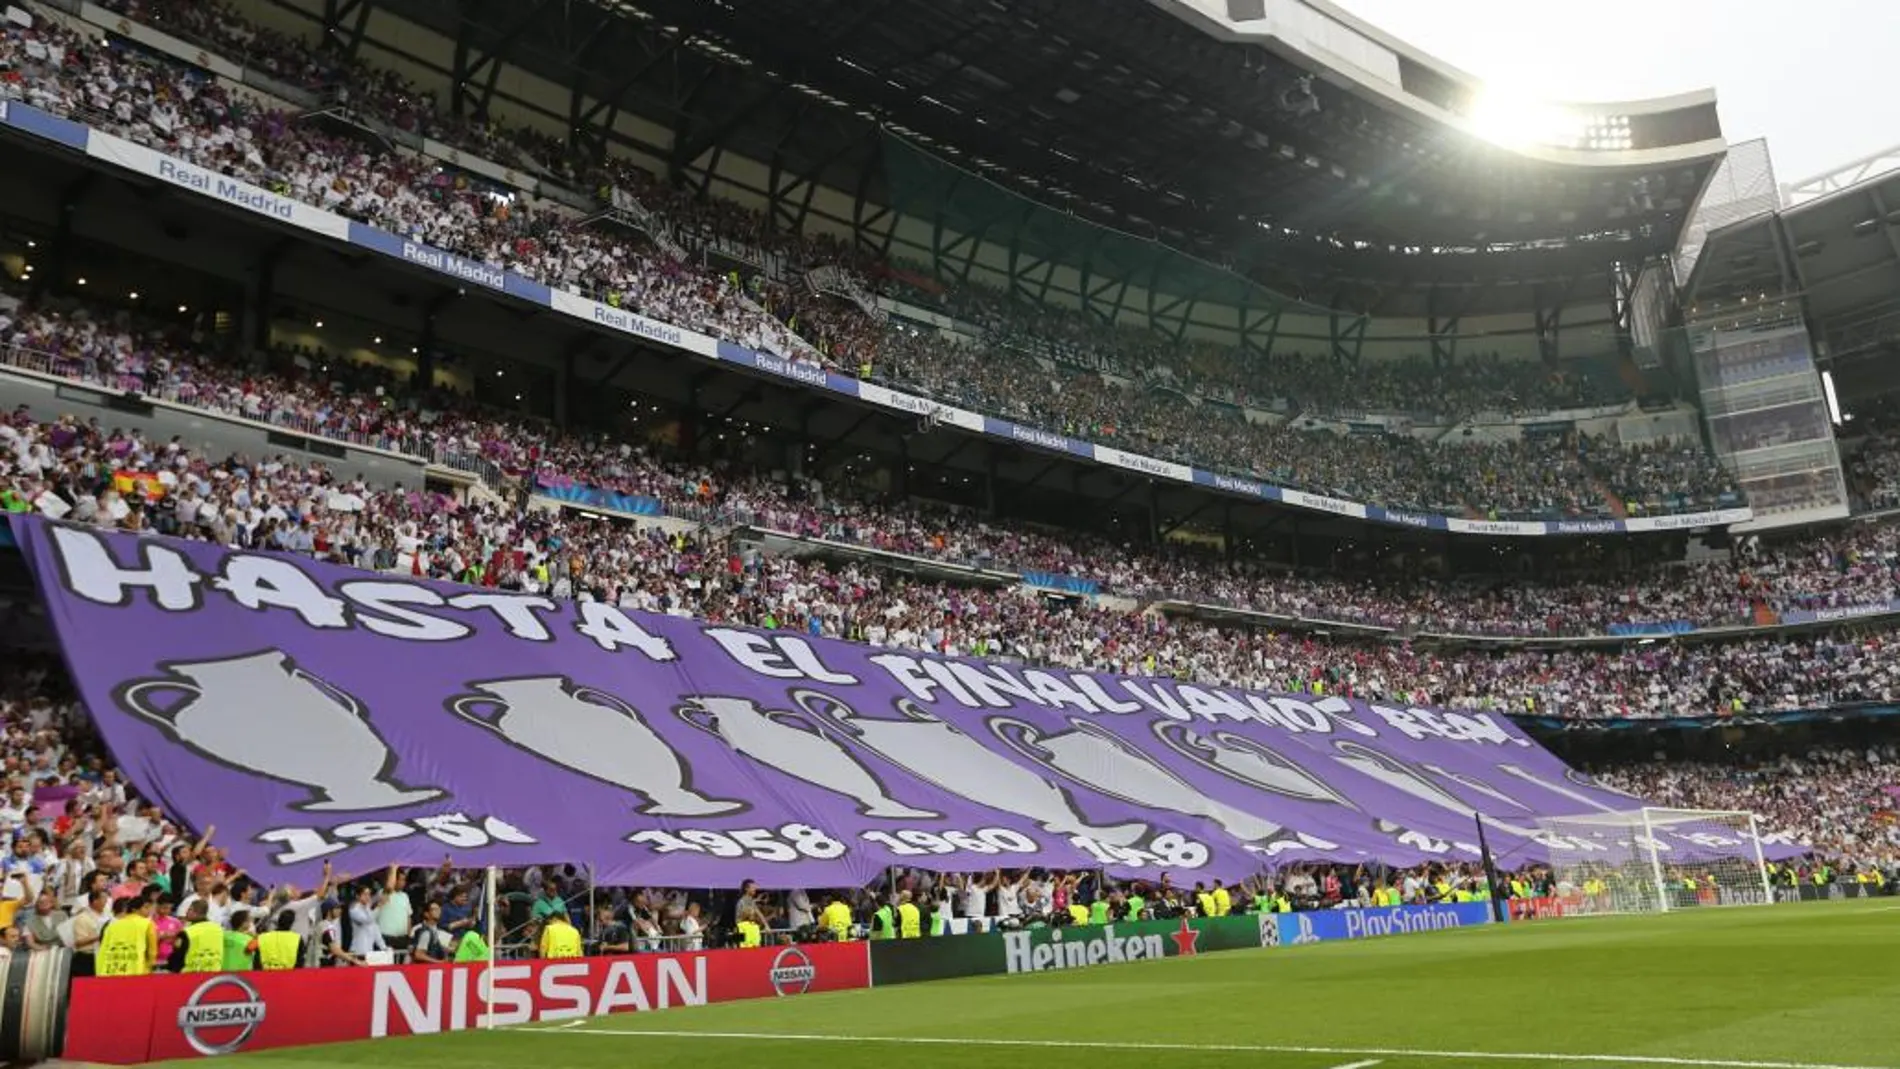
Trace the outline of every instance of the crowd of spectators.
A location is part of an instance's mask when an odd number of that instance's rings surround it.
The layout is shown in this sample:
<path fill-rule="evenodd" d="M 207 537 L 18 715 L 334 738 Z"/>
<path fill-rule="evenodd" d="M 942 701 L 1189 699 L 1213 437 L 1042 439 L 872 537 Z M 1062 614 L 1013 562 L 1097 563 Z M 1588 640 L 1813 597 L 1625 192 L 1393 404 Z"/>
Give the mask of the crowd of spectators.
<path fill-rule="evenodd" d="M 599 438 L 577 440 L 443 399 L 406 397 L 399 387 L 313 353 L 278 353 L 267 367 L 240 367 L 205 356 L 190 340 L 75 310 L 0 313 L 0 346 L 10 359 L 44 370 L 338 438 L 494 467 L 515 482 L 579 480 L 656 498 L 667 511 L 707 522 L 701 535 L 668 538 L 604 520 L 518 509 L 512 500 L 456 502 L 442 495 L 378 490 L 301 460 L 209 456 L 178 441 L 160 443 L 70 419 L 40 425 L 18 412 L 6 429 L 8 506 L 81 520 L 312 553 L 355 566 L 613 599 L 633 607 L 780 626 L 886 644 L 1150 673 L 1161 672 L 1226 683 L 1575 716 L 1737 712 L 1890 697 L 1896 682 L 1881 633 L 1855 637 L 1551 652 L 1434 649 L 1231 628 L 1001 591 L 907 581 L 868 562 L 841 566 L 767 555 L 719 533 L 735 523 L 995 568 L 1053 571 L 1089 579 L 1144 602 L 1182 600 L 1428 632 L 1518 636 L 1594 634 L 1631 621 L 1748 622 L 1755 613 L 1881 603 L 1900 596 L 1900 525 L 1878 522 L 1779 546 L 1748 543 L 1730 560 L 1602 581 L 1387 581 L 1277 572 L 1247 564 L 1165 554 L 948 511 L 827 496 L 823 488 Z M 1817 674 L 1800 666 L 1810 656 L 1835 662 L 1836 671 Z"/>
<path fill-rule="evenodd" d="M 1150 607 L 1179 599 L 1419 631 L 1501 635 L 1590 634 L 1636 620 L 1732 624 L 1779 612 L 1900 599 L 1900 524 L 1871 524 L 1618 582 L 1383 581 L 1285 572 L 1154 551 L 912 504 L 859 500 L 736 465 L 508 419 L 309 352 L 282 350 L 243 366 L 214 358 L 192 339 L 76 309 L 46 305 L 0 315 L 0 344 L 9 362 L 250 419 L 493 472 L 510 488 L 573 482 L 649 497 L 700 527 L 673 531 L 490 499 L 377 487 L 303 458 L 228 456 L 71 417 L 41 423 L 22 410 L 0 420 L 0 507 L 104 526 L 296 552 L 347 565 L 915 649 L 1290 691 L 1580 718 L 1756 712 L 1900 698 L 1900 654 L 1888 629 L 1570 649 L 1454 648 L 1226 624 Z M 690 201 L 617 162 L 581 166 L 558 145 L 447 117 L 397 79 L 248 25 L 212 3 L 118 0 L 115 9 L 237 54 L 277 78 L 438 138 L 510 147 L 583 184 L 606 177 L 670 220 L 667 242 L 741 243 L 791 264 L 842 262 L 890 291 L 942 307 L 982 330 L 983 344 L 953 344 L 776 282 L 722 275 L 578 225 L 555 208 L 279 114 L 161 62 L 45 24 L 0 34 L 0 92 L 107 123 L 124 135 L 445 248 L 745 344 L 863 372 L 1067 433 L 1388 504 L 1517 515 L 1596 514 L 1606 490 L 1628 507 L 1663 511 L 1712 503 L 1730 489 L 1696 447 L 1631 450 L 1573 435 L 1446 447 L 1403 436 L 1342 436 L 1250 421 L 1241 408 L 1347 415 L 1363 407 L 1519 414 L 1623 399 L 1614 384 L 1504 360 L 1394 363 L 1350 370 L 1298 356 L 1270 361 L 1013 305 L 971 290 L 906 292 L 902 278 L 822 240 L 766 235 L 734 206 Z M 903 925 L 906 905 L 933 917 L 1003 926 L 1433 899 L 1472 887 L 1468 867 L 1392 874 L 1362 867 L 1299 866 L 1231 888 L 1105 883 L 1089 872 L 904 873 L 887 889 L 705 895 L 660 888 L 595 888 L 572 866 L 507 872 L 491 905 L 476 873 L 443 867 L 326 877 L 319 887 L 264 886 L 132 791 L 104 756 L 54 662 L 7 654 L 0 679 L 8 849 L 0 874 L 0 945 L 96 950 L 115 913 L 149 909 L 164 963 L 183 966 L 194 921 L 218 925 L 227 969 L 261 960 L 261 935 L 289 931 L 305 963 L 356 964 L 388 952 L 426 961 L 482 957 L 485 910 L 496 910 L 503 954 L 527 954 L 555 915 L 573 916 L 593 952 L 698 948 L 762 923 L 791 932 L 823 926 L 834 903 L 854 926 Z M 1788 756 L 1758 765 L 1658 762 L 1597 770 L 1604 780 L 1662 805 L 1755 809 L 1769 826 L 1849 866 L 1891 865 L 1900 848 L 1894 813 L 1900 766 L 1891 748 Z M 843 563 L 777 555 L 728 531 L 736 524 L 987 567 L 1071 574 L 1137 600 L 1140 611 L 1025 590 L 914 580 L 865 556 Z M 1893 453 L 1873 450 L 1859 460 L 1881 501 L 1895 502 Z"/>
<path fill-rule="evenodd" d="M 578 160 L 550 141 L 489 123 L 436 116 L 431 96 L 322 47 L 302 50 L 211 5 L 124 0 L 126 13 L 239 52 L 286 82 L 350 94 L 349 108 L 478 151 L 497 147 L 558 163 L 577 185 L 625 190 L 639 199 L 647 242 L 595 225 L 561 206 L 281 109 L 116 40 L 89 37 L 52 23 L 8 26 L 0 40 L 1 91 L 213 169 L 478 261 L 789 359 L 818 362 L 1065 433 L 1309 490 L 1394 506 L 1470 515 L 1547 518 L 1697 510 L 1735 499 L 1725 474 L 1693 443 L 1629 451 L 1608 440 L 1570 433 L 1520 443 L 1301 430 L 1290 414 L 1350 415 L 1366 402 L 1516 414 L 1617 399 L 1609 378 L 1487 358 L 1346 364 L 1291 355 L 1283 362 L 1099 325 L 1082 316 L 959 290 L 945 295 L 979 321 L 980 341 L 914 328 L 803 285 L 803 272 L 814 266 L 842 267 L 871 285 L 903 274 L 828 239 L 774 233 L 757 214 L 668 189 L 621 159 Z M 1251 416 L 1238 402 L 1267 405 L 1280 414 Z"/>
<path fill-rule="evenodd" d="M 0 505 L 106 526 L 302 553 L 352 566 L 614 602 L 628 607 L 845 638 L 879 645 L 1147 675 L 1164 674 L 1227 685 L 1574 717 L 1684 715 L 1747 712 L 1895 698 L 1900 692 L 1900 666 L 1886 631 L 1713 643 L 1630 644 L 1549 652 L 1517 648 L 1450 649 L 1207 623 L 1193 616 L 1128 610 L 1101 599 L 1046 598 L 1023 586 L 985 587 L 913 580 L 866 557 L 841 563 L 771 553 L 716 526 L 670 532 L 576 513 L 521 509 L 515 502 L 373 487 L 306 459 L 207 455 L 180 441 L 161 442 L 69 417 L 45 424 L 17 411 L 1 428 Z M 1807 583 L 1840 576 L 1838 551 L 1819 546 L 1787 558 Z M 1175 564 L 1175 582 L 1231 594 L 1275 590 L 1269 578 L 1227 586 L 1218 572 L 1195 573 Z M 1880 563 L 1891 580 L 1894 529 L 1871 526 Z M 1288 598 L 1316 597 L 1325 580 L 1286 583 Z M 684 486 L 697 476 L 675 469 L 669 477 Z M 721 491 L 702 485 L 701 498 L 716 502 Z"/>
<path fill-rule="evenodd" d="M 515 491 L 576 482 L 654 500 L 662 511 L 717 527 L 742 525 L 993 569 L 1068 575 L 1144 602 L 1179 600 L 1425 633 L 1528 637 L 1596 635 L 1620 626 L 1678 622 L 1706 627 L 1754 623 L 1765 613 L 1878 604 L 1900 598 L 1900 525 L 1868 522 L 1804 540 L 1763 544 L 1749 540 L 1726 560 L 1568 581 L 1367 577 L 1290 573 L 1249 563 L 1114 544 L 1098 537 L 995 520 L 957 509 L 857 498 L 812 480 L 798 480 L 700 456 L 685 457 L 608 435 L 562 434 L 545 425 L 503 417 L 448 394 L 414 395 L 384 373 L 309 350 L 280 350 L 251 365 L 214 358 L 189 334 L 89 308 L 49 303 L 0 313 L 0 359 L 25 367 L 351 442 L 370 444 L 492 473 Z M 42 428 L 48 439 L 23 453 L 16 477 L 42 476 L 69 432 Z M 353 563 L 384 568 L 390 559 L 413 561 L 413 532 L 391 544 L 346 554 Z M 192 530 L 202 508 L 187 497 L 157 511 L 164 524 L 182 507 Z M 107 443 L 122 471 L 137 471 L 151 459 L 125 456 L 128 439 Z M 386 500 L 370 496 L 361 516 L 382 522 Z M 157 473 L 177 462 L 182 444 L 168 443 Z M 399 518 L 422 506 L 422 495 L 402 494 Z M 14 486 L 26 501 L 38 501 L 46 486 Z M 68 487 L 66 504 L 88 511 L 79 487 Z"/>
<path fill-rule="evenodd" d="M 1889 432 L 1869 434 L 1848 460 L 1846 467 L 1852 486 L 1861 497 L 1861 505 L 1868 511 L 1900 510 L 1900 436 Z"/>
<path fill-rule="evenodd" d="M 1830 857 L 1866 863 L 1892 857 L 1900 850 L 1900 749 L 1889 745 L 1861 749 L 1823 748 L 1765 759 L 1716 762 L 1675 760 L 1625 764 L 1596 770 L 1598 779 L 1661 807 L 1719 809 L 1743 808 L 1759 815 L 1765 827 L 1793 834 L 1798 842 Z"/>

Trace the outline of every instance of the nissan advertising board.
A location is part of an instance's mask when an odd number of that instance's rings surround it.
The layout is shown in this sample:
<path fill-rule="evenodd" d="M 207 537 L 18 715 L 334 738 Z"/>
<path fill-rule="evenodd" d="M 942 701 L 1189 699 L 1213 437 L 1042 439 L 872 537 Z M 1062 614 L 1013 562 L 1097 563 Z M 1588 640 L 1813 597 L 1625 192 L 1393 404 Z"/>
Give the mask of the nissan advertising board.
<path fill-rule="evenodd" d="M 76 1061 L 124 1064 L 334 1042 L 464 1030 L 489 1025 L 501 1026 L 866 987 L 870 979 L 867 945 L 861 942 L 548 961 L 496 962 L 491 974 L 483 964 L 330 969 L 78 979 L 73 984 L 64 1057 Z"/>

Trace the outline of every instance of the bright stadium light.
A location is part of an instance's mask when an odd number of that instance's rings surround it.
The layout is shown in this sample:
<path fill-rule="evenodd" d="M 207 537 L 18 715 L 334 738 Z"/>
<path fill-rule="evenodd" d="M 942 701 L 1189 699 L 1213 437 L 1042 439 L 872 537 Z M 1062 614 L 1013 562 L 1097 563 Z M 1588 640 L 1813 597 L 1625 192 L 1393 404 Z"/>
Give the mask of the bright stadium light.
<path fill-rule="evenodd" d="M 1521 92 L 1495 87 L 1487 90 L 1475 99 L 1466 118 L 1475 133 L 1489 141 L 1508 147 L 1548 146 L 1555 147 L 1574 147 L 1583 141 L 1589 124 L 1584 117 Z"/>

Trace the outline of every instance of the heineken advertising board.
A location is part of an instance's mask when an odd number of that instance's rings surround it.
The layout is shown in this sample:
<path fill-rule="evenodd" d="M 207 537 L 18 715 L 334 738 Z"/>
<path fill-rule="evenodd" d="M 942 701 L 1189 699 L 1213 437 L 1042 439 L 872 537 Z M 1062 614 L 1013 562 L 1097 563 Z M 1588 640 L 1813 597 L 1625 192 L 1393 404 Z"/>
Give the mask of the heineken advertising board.
<path fill-rule="evenodd" d="M 1046 971 L 1198 954 L 1211 951 L 1261 947 L 1264 916 L 1250 914 L 1225 917 L 1126 922 L 1103 925 L 1085 925 L 919 939 L 874 941 L 870 944 L 874 984 L 884 985 L 972 976 Z"/>
<path fill-rule="evenodd" d="M 1494 920 L 1489 902 L 1280 913 L 1074 926 L 918 939 L 873 941 L 870 945 L 873 983 L 878 986 L 962 977 L 1049 971 L 1247 948 L 1291 946 L 1483 925 Z"/>

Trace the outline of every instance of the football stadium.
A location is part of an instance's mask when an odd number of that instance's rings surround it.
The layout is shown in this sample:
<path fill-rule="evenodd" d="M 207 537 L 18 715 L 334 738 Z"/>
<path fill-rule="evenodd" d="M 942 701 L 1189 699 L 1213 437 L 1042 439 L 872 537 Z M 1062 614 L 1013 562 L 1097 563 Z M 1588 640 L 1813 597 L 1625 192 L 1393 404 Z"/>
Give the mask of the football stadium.
<path fill-rule="evenodd" d="M 1724 128 L 1723 86 L 1582 103 L 1509 92 L 1327 0 L 0 0 L 0 903 L 0 1052 L 11 1064 L 512 1065 L 1163 1066 L 1900 1069 L 1900 221 L 1900 148 L 1787 182 L 1765 138 Z"/>

